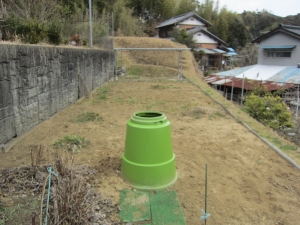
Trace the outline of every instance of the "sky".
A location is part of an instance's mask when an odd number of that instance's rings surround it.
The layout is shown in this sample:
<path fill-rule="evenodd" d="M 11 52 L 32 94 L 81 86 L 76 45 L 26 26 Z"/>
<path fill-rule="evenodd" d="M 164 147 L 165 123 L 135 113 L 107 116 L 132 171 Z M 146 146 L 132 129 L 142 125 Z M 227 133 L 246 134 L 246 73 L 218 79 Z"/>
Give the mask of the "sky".
<path fill-rule="evenodd" d="M 228 10 L 239 13 L 242 13 L 244 10 L 249 11 L 257 11 L 255 10 L 261 11 L 264 9 L 268 11 L 268 12 L 278 16 L 285 17 L 289 15 L 297 15 L 300 11 L 300 0 L 219 0 L 219 4 L 220 8 L 226 5 Z"/>

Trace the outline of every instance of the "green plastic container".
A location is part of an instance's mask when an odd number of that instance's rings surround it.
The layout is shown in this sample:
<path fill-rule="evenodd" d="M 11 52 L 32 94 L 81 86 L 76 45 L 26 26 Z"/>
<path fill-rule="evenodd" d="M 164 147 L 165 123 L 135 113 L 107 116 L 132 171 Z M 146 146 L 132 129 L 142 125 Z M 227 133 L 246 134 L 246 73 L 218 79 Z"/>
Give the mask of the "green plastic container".
<path fill-rule="evenodd" d="M 143 112 L 136 112 L 127 123 L 125 150 L 122 156 L 121 174 L 134 188 L 148 190 L 155 190 L 165 188 L 173 184 L 177 180 L 177 176 L 175 162 L 175 156 L 172 149 L 172 145 L 170 123 L 166 116 L 160 112 L 150 112 L 147 111 Z"/>

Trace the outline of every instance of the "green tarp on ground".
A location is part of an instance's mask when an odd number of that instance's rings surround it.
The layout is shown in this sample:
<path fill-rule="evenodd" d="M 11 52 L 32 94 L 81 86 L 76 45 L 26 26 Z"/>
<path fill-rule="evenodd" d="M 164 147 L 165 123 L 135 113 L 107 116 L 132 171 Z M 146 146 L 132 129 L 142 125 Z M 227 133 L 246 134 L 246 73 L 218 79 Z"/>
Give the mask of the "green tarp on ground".
<path fill-rule="evenodd" d="M 136 191 L 123 189 L 121 193 L 120 200 L 120 216 L 123 222 L 129 222 L 146 221 L 151 219 L 150 210 L 150 208 L 149 193 L 147 192 Z"/>
<path fill-rule="evenodd" d="M 120 216 L 123 222 L 140 222 L 144 225 L 150 224 L 155 225 L 186 225 L 185 218 L 178 199 L 176 192 L 172 190 L 165 190 L 153 192 L 145 192 L 129 190 L 123 189 L 121 193 L 120 202 Z"/>
<path fill-rule="evenodd" d="M 152 225 L 186 225 L 184 215 L 179 202 L 178 199 L 176 192 L 173 190 L 168 190 L 164 191 L 159 191 L 150 194 L 151 213 L 152 215 Z"/>

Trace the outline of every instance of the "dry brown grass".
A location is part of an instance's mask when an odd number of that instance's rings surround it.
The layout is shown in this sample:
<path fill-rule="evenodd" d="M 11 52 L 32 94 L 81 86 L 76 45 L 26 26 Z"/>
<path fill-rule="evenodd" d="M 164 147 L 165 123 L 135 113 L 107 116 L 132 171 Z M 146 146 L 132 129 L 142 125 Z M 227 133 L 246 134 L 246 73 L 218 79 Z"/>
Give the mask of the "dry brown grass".
<path fill-rule="evenodd" d="M 129 68 L 137 67 L 141 68 L 142 75 L 148 77 L 146 76 L 154 77 L 157 75 L 160 77 L 178 76 L 178 67 L 179 65 L 178 60 L 179 54 L 174 53 L 174 51 L 150 51 L 122 51 L 122 64 Z M 118 48 L 187 48 L 186 46 L 169 40 L 154 38 L 144 37 L 146 38 L 134 37 L 118 37 L 114 39 L 115 43 L 115 47 Z M 193 78 L 199 77 L 198 73 L 195 69 L 194 65 L 195 61 L 193 56 L 190 51 L 183 51 L 182 60 L 182 70 L 183 75 L 188 77 Z M 121 63 L 121 54 L 119 51 L 117 60 L 119 66 Z"/>
<path fill-rule="evenodd" d="M 207 95 L 224 106 L 227 110 L 242 122 L 247 124 L 260 135 L 278 147 L 281 148 L 292 145 L 290 142 L 281 137 L 275 132 L 268 128 L 251 117 L 247 114 L 243 112 L 241 108 L 231 102 L 226 100 L 204 81 L 204 77 L 201 71 L 199 71 L 195 60 L 191 51 L 184 51 L 182 61 L 182 73 L 184 77 L 188 79 L 197 86 Z M 176 54 L 172 51 L 169 52 L 165 51 L 128 51 L 123 53 L 123 60 L 125 66 L 130 69 L 137 67 L 143 76 L 154 78 L 155 76 L 164 77 L 177 77 L 178 73 L 178 54 Z M 115 38 L 115 47 L 130 48 L 184 48 L 187 46 L 176 43 L 169 40 L 154 38 L 126 37 Z M 296 156 L 294 151 L 285 151 L 285 153 L 299 163 L 300 163 L 299 156 Z M 118 56 L 118 60 L 120 60 L 120 53 Z"/>

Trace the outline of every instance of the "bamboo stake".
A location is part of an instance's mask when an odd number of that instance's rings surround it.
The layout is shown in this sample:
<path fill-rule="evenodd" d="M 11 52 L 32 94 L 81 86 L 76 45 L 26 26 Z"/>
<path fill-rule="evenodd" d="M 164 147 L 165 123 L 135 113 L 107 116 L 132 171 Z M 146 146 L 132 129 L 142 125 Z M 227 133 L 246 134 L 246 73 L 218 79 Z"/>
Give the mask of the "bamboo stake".
<path fill-rule="evenodd" d="M 206 163 L 205 181 L 205 214 L 207 214 L 207 177 L 208 167 Z M 206 225 L 206 221 L 207 221 L 205 218 L 205 225 Z"/>

